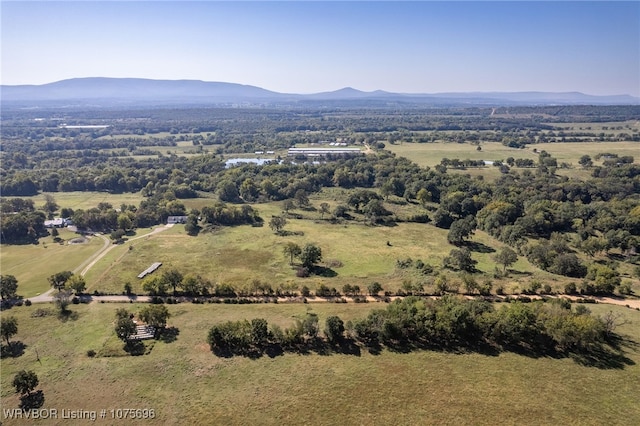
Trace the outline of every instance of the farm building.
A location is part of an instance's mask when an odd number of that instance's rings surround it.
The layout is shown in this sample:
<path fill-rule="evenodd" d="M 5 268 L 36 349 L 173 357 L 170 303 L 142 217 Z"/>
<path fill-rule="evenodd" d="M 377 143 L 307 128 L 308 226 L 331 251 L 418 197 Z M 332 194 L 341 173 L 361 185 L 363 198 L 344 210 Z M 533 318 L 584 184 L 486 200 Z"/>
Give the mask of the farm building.
<path fill-rule="evenodd" d="M 159 268 L 162 264 L 161 262 L 155 262 L 148 268 L 144 271 L 139 274 L 138 277 L 139 278 L 141 279 L 148 275 L 152 273 Z"/>
<path fill-rule="evenodd" d="M 52 220 L 45 220 L 43 225 L 47 228 L 61 228 L 65 227 L 70 224 L 71 221 L 67 219 L 61 218 L 56 218 Z"/>
<path fill-rule="evenodd" d="M 187 216 L 169 216 L 167 220 L 167 224 L 182 224 L 186 223 L 187 219 Z"/>
<path fill-rule="evenodd" d="M 287 155 L 290 157 L 301 155 L 308 156 L 338 156 L 359 155 L 363 152 L 358 148 L 290 148 Z"/>

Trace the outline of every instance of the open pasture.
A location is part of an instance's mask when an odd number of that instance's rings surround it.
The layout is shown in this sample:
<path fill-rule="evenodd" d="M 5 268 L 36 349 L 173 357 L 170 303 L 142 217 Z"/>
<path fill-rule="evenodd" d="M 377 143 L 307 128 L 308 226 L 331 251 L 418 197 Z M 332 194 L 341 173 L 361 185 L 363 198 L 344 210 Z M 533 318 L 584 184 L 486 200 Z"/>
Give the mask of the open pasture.
<path fill-rule="evenodd" d="M 111 204 L 114 208 L 118 208 L 123 204 L 138 206 L 144 198 L 140 192 L 132 193 L 113 193 L 89 191 L 85 192 L 81 191 L 74 191 L 72 192 L 54 192 L 46 194 L 53 196 L 60 208 L 83 209 L 85 210 L 96 207 L 102 202 Z M 45 193 L 40 194 L 30 197 L 8 197 L 11 198 L 20 198 L 33 200 L 35 207 L 38 208 L 45 205 Z"/>
<path fill-rule="evenodd" d="M 394 144 L 386 144 L 385 148 L 399 156 L 405 157 L 422 166 L 427 166 L 432 167 L 440 163 L 443 158 L 447 158 L 452 159 L 456 158 L 462 160 L 466 159 L 491 161 L 500 160 L 504 160 L 509 157 L 537 159 L 537 154 L 533 153 L 531 149 L 526 149 L 510 148 L 496 142 L 487 142 L 479 144 L 481 151 L 477 151 L 477 145 L 469 143 L 447 143 L 443 142 L 433 143 L 410 143 L 405 142 Z"/>
<path fill-rule="evenodd" d="M 14 275 L 18 281 L 18 294 L 27 297 L 35 296 L 48 290 L 50 285 L 46 278 L 58 272 L 68 270 L 72 271 L 78 267 L 88 258 L 101 249 L 104 243 L 100 237 L 89 237 L 83 244 L 68 244 L 68 241 L 80 236 L 65 229 L 61 229 L 59 237 L 65 241 L 61 244 L 52 242 L 52 237 L 41 238 L 38 245 L 3 245 L 0 251 L 0 268 L 3 274 Z"/>
<path fill-rule="evenodd" d="M 131 282 L 134 291 L 141 291 L 141 281 L 136 276 L 154 262 L 163 262 L 161 269 L 173 267 L 185 273 L 199 274 L 215 283 L 225 283 L 241 289 L 255 280 L 268 283 L 275 289 L 281 284 L 295 283 L 300 287 L 305 285 L 312 289 L 322 284 L 339 289 L 346 284 L 358 285 L 363 289 L 373 281 L 380 281 L 387 288 L 397 288 L 402 279 L 394 274 L 396 259 L 411 257 L 415 260 L 420 259 L 435 266 L 439 265 L 450 249 L 446 243 L 446 231 L 428 225 L 403 223 L 393 227 L 372 227 L 359 223 L 331 224 L 328 220 L 289 219 L 285 230 L 289 235 L 276 235 L 266 224 L 262 227 L 241 226 L 220 228 L 194 237 L 188 236 L 180 224 L 170 230 L 133 242 L 132 250 L 126 245 L 111 250 L 86 276 L 88 289 L 120 293 L 125 282 Z M 310 242 L 322 248 L 323 260 L 329 269 L 326 276 L 313 275 L 308 278 L 297 278 L 288 258 L 282 253 L 286 242 L 294 242 L 301 247 Z M 259 206 L 260 215 L 268 222 L 271 210 L 277 214 L 277 205 Z M 319 216 L 315 211 L 310 215 Z"/>
<path fill-rule="evenodd" d="M 221 321 L 258 318 L 287 327 L 308 311 L 317 313 L 322 325 L 327 315 L 338 315 L 345 320 L 364 317 L 371 309 L 385 307 L 381 304 L 264 304 L 258 305 L 190 304 L 169 305 L 169 326 L 178 330 L 175 342 L 148 342 L 148 354 L 135 357 L 114 353 L 109 357 L 100 356 L 101 350 L 113 342 L 115 309 L 123 307 L 135 312 L 141 307 L 136 304 L 71 305 L 74 315 L 66 321 L 59 320 L 55 313 L 44 317 L 31 317 L 36 310 L 53 306 L 41 305 L 17 307 L 6 313 L 17 316 L 19 332 L 12 340 L 25 344 L 24 352 L 19 358 L 2 358 L 1 399 L 3 408 L 17 408 L 19 402 L 11 384 L 12 377 L 21 369 L 33 370 L 38 376 L 45 399 L 44 408 L 95 410 L 121 408 L 149 408 L 155 411 L 155 420 L 145 420 L 146 424 L 247 424 L 264 425 L 315 424 L 319 425 L 358 424 L 380 425 L 453 424 L 494 425 L 498 417 L 501 424 L 640 424 L 640 407 L 636 402 L 640 391 L 639 312 L 621 307 L 588 305 L 596 315 L 611 310 L 627 322 L 616 330 L 629 341 L 624 346 L 626 361 L 620 368 L 601 368 L 584 366 L 569 358 L 532 357 L 506 352 L 495 355 L 425 351 L 398 353 L 384 349 L 378 356 L 363 349 L 357 354 L 308 355 L 288 354 L 249 359 L 241 357 L 219 358 L 211 353 L 205 339 L 210 326 Z M 94 359 L 86 355 L 90 348 L 99 353 Z M 67 424 L 68 420 L 57 419 L 46 424 Z M 22 423 L 3 419 L 3 423 L 9 425 Z"/>
<path fill-rule="evenodd" d="M 540 151 L 545 150 L 557 159 L 559 163 L 565 162 L 577 169 L 581 169 L 577 162 L 582 155 L 590 155 L 596 165 L 601 164 L 602 160 L 598 161 L 593 158 L 599 153 L 612 153 L 622 156 L 632 156 L 637 157 L 640 150 L 640 142 L 589 142 L 532 144 L 523 149 L 507 147 L 498 142 L 485 142 L 480 144 L 481 151 L 477 151 L 477 145 L 465 143 L 405 143 L 399 144 L 387 144 L 385 149 L 389 150 L 397 155 L 405 157 L 422 166 L 432 167 L 440 163 L 443 158 L 465 160 L 463 159 L 494 161 L 498 160 L 505 161 L 508 157 L 538 160 L 538 154 L 532 150 Z M 491 166 L 478 169 L 470 168 L 465 171 L 470 173 L 490 169 L 498 169 Z M 640 161 L 640 157 L 635 160 Z"/>
<path fill-rule="evenodd" d="M 447 231 L 430 225 L 411 223 L 400 223 L 395 226 L 369 226 L 353 221 L 335 224 L 319 219 L 318 212 L 302 212 L 303 219 L 288 219 L 284 235 L 276 235 L 266 224 L 262 227 L 243 226 L 218 228 L 195 237 L 188 236 L 181 225 L 122 246 L 113 247 L 86 275 L 88 289 L 121 294 L 125 282 L 131 283 L 134 292 L 142 293 L 142 281 L 136 276 L 154 262 L 163 262 L 161 269 L 175 268 L 186 274 L 200 275 L 216 283 L 232 284 L 236 289 L 250 289 L 254 280 L 269 284 L 274 288 L 294 286 L 299 289 L 306 286 L 313 290 L 322 284 L 341 290 L 345 284 L 358 285 L 364 292 L 368 284 L 378 280 L 386 290 L 396 291 L 406 282 L 424 285 L 425 290 L 432 291 L 433 276 L 422 275 L 414 268 L 399 270 L 395 261 L 408 259 L 421 260 L 439 270 L 444 257 L 455 247 L 447 242 Z M 512 274 L 494 282 L 494 286 L 502 285 L 506 292 L 520 292 L 534 279 L 548 282 L 557 292 L 562 290 L 568 278 L 553 275 L 535 267 L 521 256 L 517 263 L 511 266 Z M 286 242 L 293 242 L 302 247 L 307 243 L 316 244 L 322 249 L 325 274 L 299 279 L 282 250 Z M 472 256 L 478 262 L 477 269 L 489 277 L 497 266 L 492 255 L 504 245 L 482 231 L 476 231 Z M 255 206 L 266 221 L 273 215 L 281 213 L 278 202 Z M 451 278 L 451 285 L 463 291 L 462 285 L 457 278 Z M 330 191 L 325 195 L 331 204 Z"/>

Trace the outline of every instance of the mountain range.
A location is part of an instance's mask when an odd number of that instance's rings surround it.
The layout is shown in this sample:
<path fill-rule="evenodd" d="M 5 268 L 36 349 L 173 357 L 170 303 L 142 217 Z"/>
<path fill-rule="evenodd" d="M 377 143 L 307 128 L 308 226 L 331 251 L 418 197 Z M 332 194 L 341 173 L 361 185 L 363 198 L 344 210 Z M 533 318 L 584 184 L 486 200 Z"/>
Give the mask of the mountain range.
<path fill-rule="evenodd" d="M 197 80 L 159 80 L 132 78 L 114 78 L 93 77 L 69 79 L 41 85 L 0 85 L 0 99 L 4 105 L 49 105 L 62 103 L 89 104 L 96 106 L 131 105 L 178 105 L 255 104 L 320 103 L 327 104 L 356 103 L 364 105 L 464 105 L 469 106 L 492 105 L 639 105 L 640 98 L 627 95 L 600 96 L 574 92 L 458 92 L 424 94 L 395 93 L 379 90 L 367 92 L 348 87 L 339 90 L 305 95 L 274 92 L 255 86 L 221 82 L 208 82 Z"/>

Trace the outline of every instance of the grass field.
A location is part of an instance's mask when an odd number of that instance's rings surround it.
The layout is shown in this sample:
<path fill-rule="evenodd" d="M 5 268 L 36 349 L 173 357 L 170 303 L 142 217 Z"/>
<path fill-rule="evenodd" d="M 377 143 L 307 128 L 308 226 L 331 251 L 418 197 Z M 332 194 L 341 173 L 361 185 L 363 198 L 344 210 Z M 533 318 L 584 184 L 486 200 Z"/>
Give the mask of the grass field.
<path fill-rule="evenodd" d="M 284 229 L 295 235 L 277 236 L 268 226 L 258 227 L 239 226 L 223 228 L 194 237 L 187 236 L 183 226 L 175 226 L 170 230 L 135 242 L 132 250 L 125 246 L 114 249 L 85 276 L 90 290 L 97 289 L 114 292 L 121 292 L 125 281 L 132 282 L 134 290 L 141 291 L 140 280 L 135 276 L 154 262 L 163 262 L 163 268 L 175 267 L 182 271 L 201 275 L 215 282 L 231 284 L 240 289 L 255 279 L 270 283 L 275 289 L 280 284 L 296 283 L 300 287 L 306 285 L 312 289 L 321 284 L 340 289 L 346 284 L 359 285 L 364 289 L 371 281 L 379 280 L 386 288 L 397 288 L 402 279 L 394 275 L 396 259 L 409 257 L 422 260 L 433 265 L 439 265 L 450 249 L 446 245 L 446 232 L 429 225 L 404 223 L 394 227 L 371 227 L 358 223 L 333 224 L 317 219 L 289 219 L 289 223 Z M 283 253 L 283 246 L 290 241 L 302 246 L 308 243 L 317 244 L 322 250 L 324 261 L 330 264 L 340 262 L 342 266 L 330 268 L 338 275 L 331 277 L 296 278 L 295 273 Z M 262 217 L 268 219 L 271 215 L 279 212 L 277 204 L 257 205 Z M 313 218 L 320 217 L 316 212 L 304 212 Z"/>
<path fill-rule="evenodd" d="M 123 306 L 136 311 L 140 305 L 93 304 L 73 305 L 74 319 L 61 321 L 54 315 L 35 319 L 30 314 L 44 306 L 18 307 L 4 313 L 17 316 L 19 332 L 13 339 L 27 345 L 21 357 L 2 359 L 2 408 L 16 408 L 19 402 L 10 383 L 17 370 L 30 369 L 37 373 L 45 399 L 44 408 L 96 410 L 122 408 L 153 408 L 157 419 L 146 424 L 187 424 L 272 425 L 303 424 L 330 425 L 340 424 L 395 425 L 437 424 L 573 424 L 588 425 L 640 423 L 640 407 L 636 398 L 640 393 L 640 355 L 637 344 L 626 348 L 627 364 L 621 369 L 603 369 L 583 366 L 570 359 L 532 358 L 511 353 L 489 356 L 476 353 L 455 354 L 429 351 L 396 353 L 385 350 L 374 356 L 363 349 L 359 355 L 302 355 L 290 354 L 253 360 L 245 358 L 218 358 L 211 353 L 205 341 L 208 327 L 221 321 L 260 317 L 287 326 L 310 309 L 319 315 L 322 324 L 328 315 L 338 315 L 345 320 L 364 316 L 371 309 L 384 306 L 379 304 L 331 304 L 197 305 L 170 305 L 171 318 L 168 325 L 179 330 L 176 340 L 170 343 L 160 341 L 148 344 L 149 354 L 140 356 L 87 357 L 87 349 L 100 351 L 114 343 L 112 323 L 116 309 Z M 630 322 L 617 330 L 634 342 L 640 342 L 640 312 L 618 307 L 588 305 L 594 313 L 600 314 L 612 309 Z M 59 420 L 48 424 L 68 424 L 68 420 Z M 3 424 L 27 424 L 4 420 Z"/>
<path fill-rule="evenodd" d="M 39 245 L 3 245 L 0 251 L 0 268 L 3 274 L 14 275 L 18 280 L 19 287 L 18 294 L 28 298 L 44 292 L 51 287 L 46 278 L 55 273 L 67 270 L 72 271 L 79 266 L 89 257 L 100 249 L 103 245 L 103 240 L 96 237 L 89 238 L 87 243 L 80 244 L 54 243 L 51 236 L 40 239 Z M 66 241 L 78 237 L 78 235 L 65 229 L 61 229 L 59 237 Z"/>
<path fill-rule="evenodd" d="M 132 248 L 127 245 L 115 247 L 87 273 L 86 278 L 89 291 L 97 290 L 112 293 L 121 293 L 125 282 L 131 282 L 134 292 L 142 292 L 142 281 L 136 276 L 154 262 L 163 262 L 162 268 L 176 268 L 184 273 L 198 274 L 216 283 L 232 284 L 236 289 L 249 288 L 253 280 L 269 283 L 275 290 L 280 286 L 306 286 L 313 290 L 322 284 L 341 290 L 345 284 L 358 285 L 363 290 L 374 281 L 380 282 L 386 290 L 395 291 L 406 281 L 423 284 L 427 291 L 434 278 L 396 268 L 396 260 L 409 258 L 422 261 L 438 269 L 453 246 L 447 243 L 447 231 L 430 225 L 411 223 L 400 223 L 395 226 L 368 226 L 356 221 L 333 224 L 327 220 L 321 220 L 317 211 L 295 211 L 302 214 L 302 219 L 289 219 L 285 229 L 290 235 L 278 236 L 266 225 L 262 227 L 241 226 L 220 228 L 210 232 L 203 232 L 197 237 L 188 236 L 181 225 L 132 243 Z M 288 258 L 283 255 L 283 247 L 288 242 L 294 242 L 302 247 L 307 243 L 317 244 L 322 250 L 324 263 L 334 276 L 312 276 L 308 278 L 297 278 Z M 533 279 L 545 280 L 558 290 L 562 289 L 566 279 L 560 279 L 533 266 L 523 256 L 511 268 L 515 273 L 499 282 L 508 292 L 519 292 Z M 494 252 L 503 245 L 482 231 L 477 231 L 473 240 L 483 249 L 473 253 L 478 270 L 491 276 L 496 265 L 492 258 Z M 316 204 L 323 200 L 332 205 L 337 204 L 344 195 L 341 190 L 332 190 L 315 195 L 311 203 Z M 281 203 L 268 203 L 255 206 L 266 221 L 273 215 L 281 213 Z M 414 207 L 394 206 L 401 209 Z"/>
<path fill-rule="evenodd" d="M 83 209 L 88 209 L 97 207 L 99 203 L 104 202 L 111 204 L 114 208 L 118 208 L 123 204 L 138 206 L 144 198 L 140 192 L 134 193 L 128 193 L 114 194 L 103 192 L 87 192 L 76 191 L 72 192 L 61 192 L 47 193 L 53 196 L 60 208 Z M 45 202 L 44 193 L 30 197 L 19 197 L 33 200 L 36 208 L 43 206 Z"/>
<path fill-rule="evenodd" d="M 504 161 L 509 157 L 538 160 L 538 154 L 533 152 L 534 149 L 547 151 L 560 162 L 566 162 L 579 169 L 578 160 L 583 155 L 589 155 L 593 158 L 597 153 L 615 153 L 622 157 L 628 155 L 637 157 L 640 149 L 640 143 L 636 142 L 549 143 L 529 145 L 524 149 L 510 148 L 496 142 L 487 142 L 480 144 L 482 150 L 477 152 L 476 145 L 452 143 L 428 143 L 420 144 L 416 143 L 388 144 L 385 149 L 407 158 L 420 165 L 432 167 L 440 163 L 442 158 L 456 159 L 486 160 L 491 161 L 500 160 Z M 488 165 L 481 170 L 498 169 Z M 475 173 L 475 169 L 467 169 L 467 173 Z M 597 160 L 593 164 L 600 164 Z"/>

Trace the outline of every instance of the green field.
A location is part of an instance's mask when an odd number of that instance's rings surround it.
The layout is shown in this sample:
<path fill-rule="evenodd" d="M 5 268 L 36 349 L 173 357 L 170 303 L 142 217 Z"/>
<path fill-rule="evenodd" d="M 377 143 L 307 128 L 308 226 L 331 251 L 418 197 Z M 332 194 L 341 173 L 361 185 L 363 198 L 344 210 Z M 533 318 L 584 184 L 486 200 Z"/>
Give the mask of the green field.
<path fill-rule="evenodd" d="M 637 156 L 640 149 L 640 142 L 603 142 L 549 143 L 528 145 L 525 149 L 510 148 L 496 142 L 485 142 L 480 144 L 481 151 L 477 151 L 477 145 L 462 143 L 404 143 L 400 144 L 387 144 L 385 149 L 407 158 L 420 165 L 432 167 L 440 163 L 441 158 L 481 160 L 493 161 L 498 160 L 504 161 L 509 157 L 537 160 L 538 156 L 533 150 L 541 151 L 545 150 L 560 162 L 566 162 L 579 169 L 578 160 L 583 155 L 589 155 L 593 158 L 599 153 L 614 153 L 620 156 Z M 488 166 L 483 169 L 495 169 L 494 167 Z M 593 164 L 600 164 L 597 160 Z"/>
<path fill-rule="evenodd" d="M 53 274 L 66 270 L 72 271 L 78 267 L 88 258 L 98 251 L 103 245 L 103 240 L 97 237 L 90 237 L 86 243 L 80 244 L 68 244 L 68 240 L 75 239 L 78 235 L 65 229 L 60 229 L 60 236 L 65 242 L 61 244 L 53 242 L 52 237 L 47 237 L 40 239 L 40 243 L 36 245 L 3 245 L 0 251 L 0 266 L 3 274 L 13 275 L 19 280 L 19 294 L 25 297 L 31 297 L 44 292 L 51 288 L 46 278 Z"/>
<path fill-rule="evenodd" d="M 114 208 L 118 208 L 123 204 L 138 206 L 143 197 L 140 192 L 134 193 L 128 193 L 114 194 L 103 192 L 85 192 L 75 191 L 73 192 L 56 192 L 47 194 L 53 196 L 60 208 L 82 209 L 86 210 L 92 208 L 97 207 L 99 203 L 103 202 L 111 204 Z M 30 197 L 18 197 L 33 200 L 35 207 L 38 208 L 44 205 L 45 201 L 45 194 L 43 193 Z"/>
<path fill-rule="evenodd" d="M 223 228 L 194 237 L 188 236 L 181 225 L 133 244 L 133 249 L 123 246 L 113 250 L 94 267 L 86 276 L 90 290 L 97 289 L 113 292 L 121 292 L 124 282 L 129 281 L 134 285 L 134 290 L 141 291 L 140 280 L 135 276 L 154 262 L 163 262 L 163 267 L 174 267 L 186 273 L 200 274 L 216 283 L 228 283 L 239 289 L 256 279 L 270 283 L 275 289 L 280 284 L 296 283 L 299 287 L 306 285 L 312 289 L 321 284 L 341 289 L 344 284 L 357 284 L 363 289 L 371 282 L 377 280 L 383 283 L 386 288 L 397 288 L 402 278 L 394 275 L 396 259 L 409 257 L 422 260 L 435 266 L 440 264 L 450 248 L 446 247 L 446 231 L 429 225 L 417 224 L 403 224 L 393 227 L 372 227 L 359 223 L 332 224 L 327 220 L 291 219 L 285 230 L 298 235 L 278 236 L 267 226 L 259 227 L 240 226 Z M 283 253 L 284 244 L 291 241 L 303 246 L 307 243 L 317 244 L 322 250 L 323 258 L 328 265 L 340 262 L 343 266 L 331 267 L 337 275 L 333 277 L 296 278 L 295 273 Z M 261 216 L 267 218 L 278 211 L 275 205 L 258 205 Z M 317 219 L 319 213 L 308 213 Z"/>
<path fill-rule="evenodd" d="M 385 350 L 376 356 L 363 349 L 359 355 L 307 355 L 287 354 L 253 360 L 240 357 L 221 359 L 211 353 L 205 341 L 208 328 L 219 321 L 261 317 L 286 327 L 310 309 L 319 315 L 322 324 L 328 315 L 338 315 L 345 320 L 365 316 L 368 311 L 383 304 L 354 304 L 170 305 L 171 318 L 168 325 L 180 330 L 174 342 L 147 342 L 148 355 L 133 357 L 118 353 L 112 325 L 115 310 L 123 305 L 93 303 L 89 305 L 72 305 L 73 319 L 62 322 L 54 315 L 34 319 L 31 314 L 44 305 L 17 307 L 3 314 L 16 315 L 20 332 L 12 339 L 27 345 L 21 357 L 2 359 L 2 408 L 16 408 L 19 402 L 10 383 L 17 370 L 30 369 L 37 373 L 45 399 L 44 408 L 96 410 L 122 408 L 153 408 L 157 418 L 147 424 L 307 424 L 330 425 L 340 424 L 401 425 L 432 424 L 574 424 L 587 425 L 640 423 L 640 407 L 636 398 L 640 393 L 640 354 L 638 350 L 640 312 L 606 305 L 588 305 L 595 314 L 611 310 L 621 314 L 630 322 L 617 330 L 634 343 L 625 347 L 626 360 L 621 368 L 610 369 L 582 366 L 571 359 L 535 358 L 509 353 L 491 356 L 474 353 L 455 354 L 433 351 L 396 353 Z M 90 358 L 85 353 L 90 349 L 115 356 Z M 59 419 L 46 424 L 70 424 Z M 124 305 L 136 311 L 140 305 Z M 27 424 L 8 421 L 3 424 Z"/>

